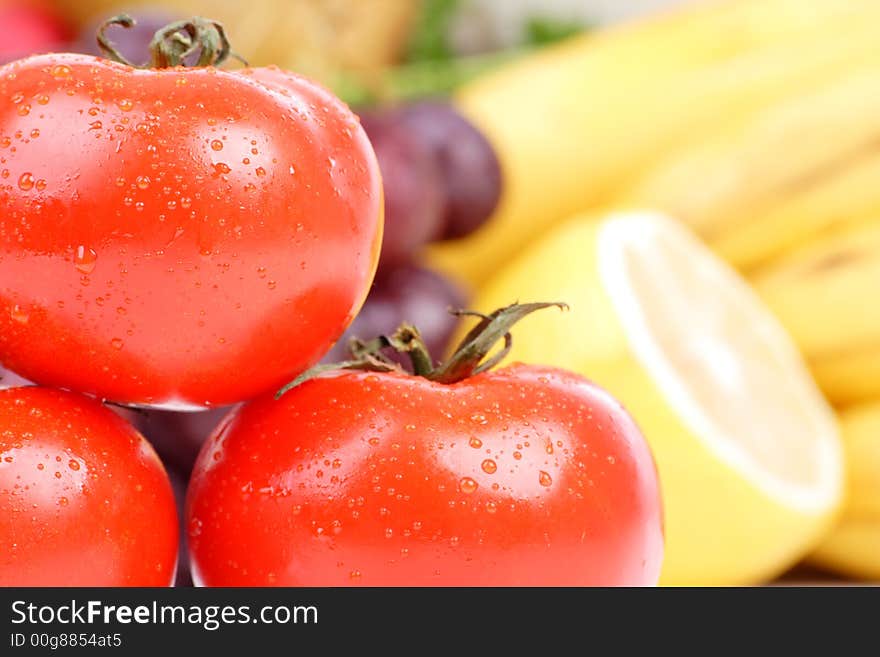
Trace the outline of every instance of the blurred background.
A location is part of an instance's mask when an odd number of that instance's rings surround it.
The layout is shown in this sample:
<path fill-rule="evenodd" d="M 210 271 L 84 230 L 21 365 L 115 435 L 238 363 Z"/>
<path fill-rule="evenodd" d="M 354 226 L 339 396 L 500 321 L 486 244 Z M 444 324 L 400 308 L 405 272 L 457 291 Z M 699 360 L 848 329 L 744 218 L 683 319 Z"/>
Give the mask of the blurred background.
<path fill-rule="evenodd" d="M 436 358 L 442 356 L 456 332 L 456 319 L 445 311 L 474 303 L 500 271 L 572 216 L 640 207 L 663 211 L 684 223 L 744 279 L 790 335 L 840 422 L 847 475 L 843 501 L 821 536 L 757 557 L 763 565 L 740 573 L 709 573 L 705 583 L 811 583 L 880 580 L 880 97 L 880 2 L 863 0 L 375 0 L 0 0 L 0 63 L 35 53 L 65 50 L 99 55 L 94 32 L 104 20 L 125 10 L 139 22 L 134 29 L 111 28 L 107 33 L 131 62 L 146 62 L 151 34 L 173 20 L 200 15 L 223 21 L 235 52 L 252 66 L 276 65 L 318 79 L 354 107 L 374 145 L 386 185 L 386 232 L 377 278 L 363 310 L 326 360 L 343 360 L 348 337 L 387 334 L 405 319 L 417 323 Z M 200 444 L 227 409 L 194 414 L 120 409 L 153 441 L 182 493 Z M 545 362 L 556 360 L 548 343 Z M 16 382 L 7 373 L 0 386 Z"/>

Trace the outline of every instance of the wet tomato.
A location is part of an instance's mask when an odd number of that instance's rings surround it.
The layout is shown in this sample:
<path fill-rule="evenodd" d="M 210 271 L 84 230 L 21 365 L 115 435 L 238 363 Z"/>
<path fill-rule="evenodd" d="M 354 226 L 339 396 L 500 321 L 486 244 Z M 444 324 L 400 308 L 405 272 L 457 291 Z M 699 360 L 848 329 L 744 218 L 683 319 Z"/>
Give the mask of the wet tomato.
<path fill-rule="evenodd" d="M 246 399 L 283 383 L 318 360 L 342 333 L 363 302 L 374 273 L 381 239 L 382 199 L 378 166 L 368 141 L 354 115 L 334 96 L 303 78 L 277 70 L 251 69 L 230 72 L 211 67 L 140 69 L 91 56 L 64 54 L 32 57 L 0 67 L 0 364 L 40 384 L 74 389 L 121 402 L 171 407 L 220 405 Z"/>
<path fill-rule="evenodd" d="M 633 421 L 612 397 L 579 376 L 556 369 L 515 365 L 448 384 L 402 374 L 336 371 L 302 383 L 279 398 L 263 397 L 228 415 L 202 449 L 188 492 L 187 525 L 194 576 L 203 585 L 385 586 L 412 585 L 648 585 L 657 582 L 662 553 L 661 509 L 654 466 L 648 448 Z"/>
<path fill-rule="evenodd" d="M 131 425 L 97 401 L 77 394 L 38 387 L 23 387 L 0 390 L 0 586 L 168 586 L 174 577 L 178 548 L 177 516 L 172 490 L 165 470 L 149 444 Z"/>

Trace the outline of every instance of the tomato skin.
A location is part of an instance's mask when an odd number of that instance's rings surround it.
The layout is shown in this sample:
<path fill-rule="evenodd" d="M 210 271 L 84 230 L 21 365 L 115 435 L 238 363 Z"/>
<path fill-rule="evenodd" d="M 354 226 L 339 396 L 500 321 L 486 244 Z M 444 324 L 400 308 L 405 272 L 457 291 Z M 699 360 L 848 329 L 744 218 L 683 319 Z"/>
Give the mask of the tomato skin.
<path fill-rule="evenodd" d="M 345 329 L 364 301 L 375 270 L 382 229 L 381 182 L 371 147 L 355 116 L 328 92 L 302 78 L 277 71 L 228 72 L 212 68 L 140 70 L 85 55 L 35 56 L 0 68 L 0 363 L 27 378 L 46 385 L 69 388 L 129 404 L 216 406 L 236 402 L 277 387 L 318 360 Z M 259 82 L 261 74 L 272 78 L 274 86 Z"/>
<path fill-rule="evenodd" d="M 578 376 L 554 369 L 515 365 L 448 386 L 398 374 L 336 373 L 306 382 L 275 401 L 270 396 L 253 401 L 227 416 L 202 449 L 187 495 L 187 529 L 196 582 L 211 586 L 366 586 L 655 585 L 662 556 L 661 509 L 653 460 L 635 424 L 613 398 Z"/>
<path fill-rule="evenodd" d="M 177 557 L 177 515 L 169 480 L 154 451 L 133 427 L 95 400 L 73 393 L 37 387 L 25 387 L 0 390 L 0 586 L 168 586 L 173 579 Z"/>

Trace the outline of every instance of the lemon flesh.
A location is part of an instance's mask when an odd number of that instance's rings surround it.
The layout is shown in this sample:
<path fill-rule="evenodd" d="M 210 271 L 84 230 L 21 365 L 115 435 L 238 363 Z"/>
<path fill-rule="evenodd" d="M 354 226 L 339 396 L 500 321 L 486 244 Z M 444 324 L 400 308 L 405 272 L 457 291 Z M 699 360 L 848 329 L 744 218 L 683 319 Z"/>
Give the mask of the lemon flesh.
<path fill-rule="evenodd" d="M 740 277 L 676 222 L 652 213 L 626 213 L 603 219 L 578 218 L 564 225 L 496 275 L 478 295 L 477 310 L 488 311 L 513 301 L 561 300 L 571 305 L 569 314 L 543 313 L 528 318 L 515 328 L 511 359 L 567 367 L 594 380 L 620 399 L 639 423 L 654 453 L 664 498 L 667 546 L 661 584 L 747 584 L 761 581 L 781 572 L 812 548 L 832 521 L 842 495 L 842 455 L 835 418 L 787 335 Z"/>

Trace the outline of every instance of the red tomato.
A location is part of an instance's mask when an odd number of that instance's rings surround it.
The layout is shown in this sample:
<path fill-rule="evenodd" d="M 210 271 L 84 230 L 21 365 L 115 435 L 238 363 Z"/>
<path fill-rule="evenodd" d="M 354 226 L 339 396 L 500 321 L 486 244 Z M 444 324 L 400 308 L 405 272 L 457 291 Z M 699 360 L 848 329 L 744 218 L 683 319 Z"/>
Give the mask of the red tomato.
<path fill-rule="evenodd" d="M 66 38 L 66 31 L 58 19 L 32 2 L 13 1 L 0 3 L 0 63 L 11 59 L 57 48 Z"/>
<path fill-rule="evenodd" d="M 173 580 L 177 556 L 177 517 L 170 482 L 154 451 L 133 427 L 97 401 L 75 394 L 35 386 L 0 390 L 0 586 L 167 586 Z"/>
<path fill-rule="evenodd" d="M 0 363 L 41 384 L 70 388 L 130 404 L 214 406 L 235 402 L 277 387 L 318 360 L 344 330 L 363 302 L 374 274 L 381 237 L 381 183 L 374 154 L 355 116 L 334 96 L 305 79 L 275 70 L 228 72 L 211 67 L 141 70 L 90 56 L 65 54 L 35 57 L 0 67 Z"/>
<path fill-rule="evenodd" d="M 652 456 L 634 422 L 612 397 L 577 375 L 555 369 L 516 365 L 449 385 L 394 373 L 336 372 L 301 384 L 277 400 L 266 396 L 245 405 L 224 420 L 202 450 L 187 494 L 187 527 L 196 582 L 206 585 L 256 586 L 421 585 L 645 585 L 657 583 L 662 553 L 661 507 Z"/>

